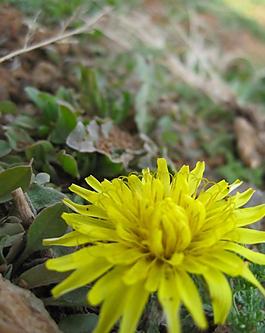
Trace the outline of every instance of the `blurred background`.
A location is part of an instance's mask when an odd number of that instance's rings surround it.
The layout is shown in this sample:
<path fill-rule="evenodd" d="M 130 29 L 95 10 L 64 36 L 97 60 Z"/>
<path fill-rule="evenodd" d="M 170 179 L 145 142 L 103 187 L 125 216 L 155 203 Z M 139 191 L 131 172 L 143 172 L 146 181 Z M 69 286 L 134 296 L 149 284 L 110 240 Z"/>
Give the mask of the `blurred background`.
<path fill-rule="evenodd" d="M 173 168 L 184 163 L 194 164 L 196 160 L 206 160 L 209 174 L 216 178 L 224 177 L 230 181 L 238 177 L 259 187 L 264 188 L 265 114 L 264 108 L 265 92 L 265 4 L 264 0 L 164 1 L 153 0 L 137 1 L 103 1 L 73 0 L 68 2 L 52 0 L 14 0 L 6 1 L 0 0 L 0 55 L 4 56 L 17 49 L 22 49 L 54 37 L 61 36 L 76 29 L 81 29 L 82 33 L 65 38 L 8 60 L 1 64 L 0 110 L 5 127 L 2 141 L 2 163 L 19 163 L 18 158 L 22 160 L 34 158 L 34 167 L 39 171 L 48 172 L 56 183 L 60 168 L 66 175 L 82 177 L 95 170 L 101 176 L 113 176 L 122 172 L 153 164 L 158 154 L 167 157 Z M 59 120 L 52 117 L 46 105 L 57 109 L 58 100 L 71 114 L 68 120 L 61 115 Z M 91 28 L 89 24 L 96 16 L 103 16 Z M 66 160 L 69 153 L 73 160 L 68 167 Z"/>

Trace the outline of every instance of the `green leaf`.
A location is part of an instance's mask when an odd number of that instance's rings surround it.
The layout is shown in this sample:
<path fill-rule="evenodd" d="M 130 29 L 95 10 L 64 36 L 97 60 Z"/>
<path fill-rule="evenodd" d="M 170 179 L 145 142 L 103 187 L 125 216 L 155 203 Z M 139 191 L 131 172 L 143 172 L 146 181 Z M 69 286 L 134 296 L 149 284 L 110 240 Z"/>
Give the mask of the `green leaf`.
<path fill-rule="evenodd" d="M 38 123 L 34 117 L 27 115 L 20 115 L 18 116 L 17 116 L 12 124 L 13 126 L 17 126 L 25 129 L 28 130 L 34 129 L 38 127 L 39 126 Z"/>
<path fill-rule="evenodd" d="M 72 332 L 79 333 L 85 333 L 92 332 L 95 327 L 97 323 L 97 315 L 90 313 L 86 314 L 79 314 L 69 315 L 61 320 L 59 324 L 59 328 L 65 333 L 74 333 Z"/>
<path fill-rule="evenodd" d="M 40 140 L 28 147 L 27 148 L 25 152 L 28 160 L 34 159 L 34 166 L 38 169 L 42 169 L 45 164 L 47 164 L 48 157 L 51 155 L 54 149 L 53 145 L 48 141 L 42 140 Z"/>
<path fill-rule="evenodd" d="M 8 100 L 4 100 L 6 101 L 1 101 L 0 104 L 0 113 L 6 114 L 5 113 L 11 114 L 15 114 L 17 110 L 16 107 L 16 105 L 12 102 Z"/>
<path fill-rule="evenodd" d="M 20 258 L 18 259 L 19 263 L 23 262 L 29 255 L 36 251 L 43 249 L 44 247 L 42 244 L 43 239 L 52 237 L 58 237 L 64 234 L 66 230 L 67 226 L 61 217 L 62 213 L 65 211 L 65 207 L 62 203 L 58 203 L 54 205 L 44 209 L 38 214 L 33 222 L 29 228 L 27 233 L 26 246 Z"/>
<path fill-rule="evenodd" d="M 0 246 L 2 249 L 8 247 L 12 246 L 15 243 L 19 240 L 22 240 L 23 238 L 23 233 L 19 233 L 21 234 L 7 235 L 0 237 L 2 241 L 1 246 Z"/>
<path fill-rule="evenodd" d="M 6 243 L 8 239 L 8 236 L 3 236 L 1 237 L 0 238 L 0 265 L 6 263 L 6 261 L 4 253 L 3 252 L 5 251 L 3 251 L 6 246 Z"/>
<path fill-rule="evenodd" d="M 65 151 L 61 151 L 58 155 L 58 161 L 63 170 L 70 175 L 75 178 L 79 178 L 80 177 L 79 174 L 77 162 L 73 156 L 69 154 L 65 153 Z"/>
<path fill-rule="evenodd" d="M 122 96 L 121 101 L 117 101 L 110 106 L 109 116 L 111 117 L 116 124 L 120 124 L 128 117 L 130 109 L 132 108 L 132 101 L 129 92 L 123 92 Z"/>
<path fill-rule="evenodd" d="M 35 177 L 34 182 L 38 184 L 39 185 L 43 185 L 50 182 L 50 175 L 47 173 L 41 172 L 43 173 L 38 173 Z"/>
<path fill-rule="evenodd" d="M 95 114 L 96 113 L 103 114 L 107 111 L 107 107 L 106 102 L 103 97 L 102 97 L 98 86 L 97 77 L 95 71 L 89 68 L 83 67 L 81 67 L 80 70 L 81 96 L 80 98 L 82 107 L 86 110 L 90 112 Z"/>
<path fill-rule="evenodd" d="M 174 123 L 173 119 L 169 115 L 165 115 L 160 118 L 157 123 L 161 138 L 165 144 L 173 146 L 173 147 L 176 146 L 176 143 L 178 139 L 178 136 L 175 129 L 174 128 Z"/>
<path fill-rule="evenodd" d="M 35 88 L 31 87 L 27 87 L 25 90 L 28 96 L 37 106 L 42 111 L 44 116 L 44 120 L 47 124 L 51 124 L 55 123 L 58 117 L 58 112 L 57 97 L 53 96 L 50 94 L 42 92 Z"/>
<path fill-rule="evenodd" d="M 74 307 L 82 307 L 87 306 L 87 295 L 89 291 L 90 287 L 85 286 L 77 289 L 66 294 L 57 299 L 50 297 L 43 300 L 45 305 L 52 306 Z"/>
<path fill-rule="evenodd" d="M 52 188 L 44 186 L 37 184 L 32 184 L 27 192 L 27 193 L 34 208 L 38 211 L 43 208 L 46 207 L 50 206 L 54 204 L 62 201 L 62 199 L 66 196 L 60 192 Z"/>
<path fill-rule="evenodd" d="M 10 145 L 12 148 L 13 149 L 17 151 L 24 151 L 25 147 L 33 143 L 33 139 L 29 136 L 28 132 L 21 128 L 9 127 L 5 133 L 6 136 Z"/>
<path fill-rule="evenodd" d="M 31 180 L 32 172 L 31 167 L 29 166 L 18 166 L 16 167 L 10 168 L 0 173 L 0 203 L 5 202 L 11 199 L 11 192 L 20 187 L 21 187 L 25 192 L 29 186 Z"/>
<path fill-rule="evenodd" d="M 50 138 L 53 143 L 60 144 L 65 143 L 67 137 L 77 125 L 77 118 L 75 114 L 68 105 L 64 104 L 60 104 L 62 105 L 59 105 L 59 110 L 57 122 L 56 121 L 55 127 L 51 134 Z"/>
<path fill-rule="evenodd" d="M 64 279 L 69 275 L 69 272 L 65 273 L 58 272 L 49 270 L 46 268 L 44 263 L 35 266 L 24 272 L 19 276 L 18 281 L 23 280 L 26 284 L 28 289 L 29 288 L 30 289 L 38 287 L 45 286 L 56 283 L 60 282 Z"/>
<path fill-rule="evenodd" d="M 24 229 L 22 225 L 19 223 L 4 223 L 4 224 L 0 226 L 0 237 L 5 236 L 11 236 L 19 234 L 24 233 Z"/>
<path fill-rule="evenodd" d="M 5 170 L 12 167 L 19 166 L 23 165 L 25 163 L 23 157 L 20 155 L 16 154 L 16 155 L 9 154 L 5 156 L 4 156 L 0 162 L 1 167 L 2 167 L 1 171 Z"/>
<path fill-rule="evenodd" d="M 8 259 L 10 252 L 8 251 L 3 251 L 4 247 L 5 248 L 11 247 L 14 244 L 22 241 L 24 233 L 24 229 L 22 225 L 19 223 L 5 223 L 0 226 L 0 264 L 5 263 L 9 261 Z M 13 250 L 14 252 L 14 247 Z"/>
<path fill-rule="evenodd" d="M 150 124 L 152 120 L 151 116 L 149 112 L 149 105 L 151 101 L 151 96 L 152 86 L 154 79 L 154 74 L 152 68 L 148 62 L 140 55 L 137 59 L 137 65 L 136 69 L 142 83 L 140 88 L 135 98 L 135 110 L 136 108 L 135 120 L 139 131 L 143 133 L 147 133 L 150 127 Z"/>
<path fill-rule="evenodd" d="M 9 143 L 8 142 L 4 140 L 0 140 L 0 158 L 9 154 L 12 150 L 12 148 L 11 148 Z"/>

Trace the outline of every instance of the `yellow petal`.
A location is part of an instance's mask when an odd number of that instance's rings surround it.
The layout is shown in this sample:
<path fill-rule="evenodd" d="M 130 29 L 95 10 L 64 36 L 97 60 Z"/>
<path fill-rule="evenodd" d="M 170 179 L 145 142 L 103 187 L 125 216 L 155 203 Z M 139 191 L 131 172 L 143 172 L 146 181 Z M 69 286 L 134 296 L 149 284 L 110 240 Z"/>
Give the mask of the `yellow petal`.
<path fill-rule="evenodd" d="M 122 266 L 117 266 L 98 280 L 97 281 L 91 289 L 88 295 L 88 300 L 90 304 L 94 306 L 98 305 L 103 301 L 108 298 L 108 297 L 112 292 L 114 290 L 119 287 L 122 282 L 121 283 L 121 278 L 124 273 L 126 269 L 126 267 Z"/>
<path fill-rule="evenodd" d="M 198 260 L 196 256 L 186 255 L 184 260 L 181 266 L 181 268 L 190 273 L 197 274 L 201 274 L 208 269 L 208 266 L 203 263 L 203 264 L 198 262 Z"/>
<path fill-rule="evenodd" d="M 158 179 L 160 179 L 164 186 L 164 187 L 166 194 L 169 190 L 170 182 L 170 177 L 167 165 L 167 161 L 163 158 L 158 158 L 157 161 L 157 175 Z"/>
<path fill-rule="evenodd" d="M 170 259 L 166 260 L 166 262 L 173 266 L 178 266 L 183 262 L 184 258 L 185 258 L 183 253 L 181 252 L 175 252 L 171 257 Z"/>
<path fill-rule="evenodd" d="M 148 184 L 149 182 L 149 185 L 152 181 L 153 177 L 151 173 L 149 168 L 145 168 L 147 169 L 143 169 L 142 172 L 143 177 L 142 180 L 142 184 Z"/>
<path fill-rule="evenodd" d="M 133 333 L 136 331 L 137 325 L 146 304 L 148 300 L 149 294 L 144 288 L 143 282 L 139 282 L 136 284 L 131 286 L 128 292 L 122 318 L 121 321 L 119 333 Z"/>
<path fill-rule="evenodd" d="M 229 193 L 230 193 L 236 189 L 237 188 L 241 186 L 243 182 L 238 179 L 236 180 L 231 184 L 229 186 Z"/>
<path fill-rule="evenodd" d="M 109 261 L 110 262 L 116 265 L 119 264 L 125 265 L 134 263 L 135 261 L 140 259 L 142 257 L 146 255 L 140 251 L 137 247 L 133 248 L 128 248 L 125 246 L 121 244 L 117 243 L 118 244 L 113 244 L 112 247 L 108 246 L 106 254 Z"/>
<path fill-rule="evenodd" d="M 190 243 L 192 237 L 188 219 L 187 215 L 184 208 L 174 204 L 171 198 L 165 200 L 166 205 L 163 213 L 162 223 L 163 227 L 163 232 L 166 237 L 166 242 L 165 246 L 166 250 L 168 249 L 170 253 L 175 249 L 176 245 L 179 251 L 180 251 L 186 248 Z"/>
<path fill-rule="evenodd" d="M 197 259 L 199 263 L 220 271 L 231 276 L 238 276 L 241 274 L 244 267 L 244 263 L 242 259 L 237 256 L 236 254 L 223 250 L 216 250 L 213 248 L 211 254 L 210 252 L 207 256 L 206 254 L 202 256 Z"/>
<path fill-rule="evenodd" d="M 205 222 L 206 212 L 205 207 L 199 200 L 195 200 L 195 199 L 189 196 L 185 196 L 184 201 L 185 199 L 185 207 L 186 213 L 188 217 L 189 225 L 193 236 L 199 231 L 204 224 Z"/>
<path fill-rule="evenodd" d="M 106 240 L 113 241 L 117 239 L 117 235 L 115 230 L 113 229 L 113 225 L 108 223 L 103 220 L 97 219 L 91 217 L 73 213 L 69 214 L 70 213 L 62 213 L 62 217 L 68 225 L 69 225 L 74 229 L 80 233 L 87 235 L 92 240 Z"/>
<path fill-rule="evenodd" d="M 138 259 L 134 265 L 126 272 L 123 278 L 124 283 L 130 285 L 135 283 L 145 278 L 150 267 L 150 262 L 145 258 L 147 257 L 143 257 L 139 259 Z"/>
<path fill-rule="evenodd" d="M 90 264 L 92 262 L 94 262 L 95 258 L 91 256 L 90 249 L 91 248 L 83 248 L 73 253 L 59 257 L 51 259 L 48 259 L 45 263 L 46 267 L 51 270 L 54 270 L 59 272 L 63 272 L 76 269 L 81 267 L 82 266 Z"/>
<path fill-rule="evenodd" d="M 96 192 L 88 190 L 82 187 L 75 184 L 72 184 L 69 188 L 70 190 L 79 196 L 83 198 L 88 201 L 93 203 L 93 202 L 97 201 L 98 197 L 98 194 Z"/>
<path fill-rule="evenodd" d="M 91 242 L 91 237 L 88 236 L 80 233 L 76 231 L 72 231 L 74 232 L 70 232 L 60 237 L 55 238 L 45 239 L 43 241 L 43 245 L 48 246 L 52 245 L 69 246 L 77 246 L 85 244 Z"/>
<path fill-rule="evenodd" d="M 261 294 L 262 293 L 264 297 L 265 295 L 265 290 L 264 288 L 259 282 L 253 274 L 249 269 L 247 263 L 245 263 L 245 268 L 242 273 L 241 276 L 245 279 L 251 283 L 260 290 Z"/>
<path fill-rule="evenodd" d="M 85 265 L 79 268 L 63 281 L 53 288 L 52 291 L 54 297 L 58 297 L 66 293 L 85 285 L 93 281 L 110 269 L 112 265 L 102 258 L 103 259 L 97 259 L 89 264 L 90 265 Z"/>
<path fill-rule="evenodd" d="M 206 205 L 209 205 L 214 203 L 217 201 L 221 200 L 228 195 L 229 191 L 229 184 L 224 180 L 221 181 L 215 184 L 210 187 L 205 191 L 203 191 L 199 194 L 198 199 L 199 200 Z"/>
<path fill-rule="evenodd" d="M 176 279 L 175 272 L 168 267 L 164 266 L 163 274 L 162 276 L 160 285 L 158 291 L 158 299 L 162 306 L 165 313 L 168 326 L 168 333 L 179 333 L 181 332 L 179 315 L 180 299 L 176 283 Z"/>
<path fill-rule="evenodd" d="M 180 271 L 180 270 L 176 272 L 176 282 L 178 287 L 179 293 L 181 300 L 191 314 L 194 320 L 198 327 L 205 329 L 207 326 L 207 324 L 205 316 L 201 299 L 197 288 L 194 283 L 192 279 L 185 271 Z"/>
<path fill-rule="evenodd" d="M 259 253 L 251 250 L 240 245 L 235 243 L 227 242 L 225 246 L 223 247 L 227 250 L 229 250 L 239 254 L 244 257 L 248 260 L 254 263 L 262 265 L 265 265 L 265 254 Z"/>
<path fill-rule="evenodd" d="M 128 183 L 130 188 L 134 193 L 135 194 L 139 197 L 141 196 L 143 185 L 141 181 L 138 176 L 132 174 L 128 176 Z"/>
<path fill-rule="evenodd" d="M 85 180 L 87 183 L 89 185 L 95 190 L 98 192 L 101 192 L 102 190 L 102 185 L 94 176 L 90 175 L 89 177 L 85 178 Z"/>
<path fill-rule="evenodd" d="M 232 302 L 232 295 L 230 286 L 225 277 L 222 273 L 215 269 L 210 269 L 202 274 L 203 275 L 209 288 L 210 293 L 212 302 L 214 315 L 214 324 L 223 324 L 225 321 L 230 310 Z"/>
<path fill-rule="evenodd" d="M 62 217 L 68 225 L 73 226 L 73 227 L 76 225 L 93 226 L 105 228 L 114 229 L 114 227 L 112 223 L 103 219 L 95 218 L 90 216 L 73 213 L 64 213 L 63 212 Z"/>
<path fill-rule="evenodd" d="M 145 288 L 150 292 L 156 292 L 159 286 L 163 271 L 163 267 L 162 263 L 156 260 L 154 261 L 153 261 L 150 267 L 145 285 Z"/>
<path fill-rule="evenodd" d="M 80 214 L 101 218 L 105 219 L 107 216 L 106 212 L 102 209 L 94 205 L 82 205 L 74 203 L 74 202 L 67 198 L 66 197 L 63 201 L 65 205 L 72 209 L 74 211 Z"/>
<path fill-rule="evenodd" d="M 229 240 L 240 243 L 245 244 L 256 244 L 265 242 L 265 232 L 252 229 L 242 228 L 237 228 L 223 237 L 224 240 Z"/>
<path fill-rule="evenodd" d="M 100 258 L 105 258 L 112 266 L 113 264 L 112 256 L 113 257 L 117 256 L 117 253 L 124 250 L 125 247 L 119 244 L 113 243 L 104 244 L 100 244 L 87 247 L 80 249 L 75 252 L 61 257 L 50 259 L 46 261 L 46 265 L 48 269 L 59 271 L 63 271 L 72 270 L 77 268 L 91 263 Z M 127 251 L 127 255 L 130 258 L 127 258 L 127 262 L 130 263 L 137 260 L 133 258 L 133 253 Z M 124 261 L 123 264 L 127 264 Z"/>
<path fill-rule="evenodd" d="M 110 332 L 112 328 L 118 320 L 122 315 L 124 310 L 124 305 L 126 301 L 128 289 L 122 282 L 117 288 L 113 289 L 111 294 L 106 299 L 101 307 L 100 312 L 98 323 L 96 327 L 93 331 L 93 333 L 105 333 Z"/>
<path fill-rule="evenodd" d="M 255 191 L 251 188 L 241 193 L 236 193 L 235 197 L 234 195 L 235 200 L 236 208 L 240 207 L 246 204 L 251 198 Z"/>
<path fill-rule="evenodd" d="M 238 209 L 234 211 L 234 217 L 237 223 L 238 228 L 239 227 L 248 225 L 258 221 L 264 217 L 265 215 L 265 204 L 261 204 L 263 205 L 260 205 L 248 208 L 244 208 Z"/>
<path fill-rule="evenodd" d="M 189 177 L 189 167 L 186 165 L 184 165 L 178 172 L 174 177 L 172 183 L 170 193 L 170 195 L 174 201 L 178 204 L 181 204 L 182 202 L 182 197 L 185 195 L 189 194 L 188 175 Z"/>
<path fill-rule="evenodd" d="M 197 190 L 201 182 L 205 168 L 205 163 L 202 161 L 198 161 L 195 167 L 190 173 L 188 180 L 190 195 L 193 195 Z"/>
<path fill-rule="evenodd" d="M 151 228 L 149 238 L 149 247 L 151 251 L 151 252 L 155 254 L 155 256 L 159 257 L 163 254 L 164 250 L 163 245 L 163 233 L 160 227 L 155 227 L 157 228 Z"/>
<path fill-rule="evenodd" d="M 127 211 L 126 207 L 125 206 L 123 210 L 120 206 L 115 207 L 114 205 L 110 205 L 107 209 L 108 216 L 112 223 L 116 225 L 119 223 L 120 223 L 126 226 L 137 225 L 137 219 L 132 213 L 132 212 Z"/>

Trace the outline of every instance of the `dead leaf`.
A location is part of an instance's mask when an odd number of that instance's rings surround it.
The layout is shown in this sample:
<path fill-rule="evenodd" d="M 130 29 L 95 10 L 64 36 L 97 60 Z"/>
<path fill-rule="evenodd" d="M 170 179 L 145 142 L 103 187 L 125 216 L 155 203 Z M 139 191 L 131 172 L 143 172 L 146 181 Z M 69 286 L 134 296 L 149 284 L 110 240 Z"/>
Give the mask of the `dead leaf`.
<path fill-rule="evenodd" d="M 139 155 L 143 152 L 142 143 L 139 139 L 124 131 L 112 123 L 112 120 L 103 120 L 98 118 L 93 120 L 86 126 L 81 122 L 78 123 L 75 129 L 71 132 L 66 141 L 67 145 L 73 149 L 80 151 L 78 152 L 89 153 L 97 152 L 109 157 L 112 162 L 117 163 L 123 163 L 126 168 L 129 162 L 137 155 Z"/>

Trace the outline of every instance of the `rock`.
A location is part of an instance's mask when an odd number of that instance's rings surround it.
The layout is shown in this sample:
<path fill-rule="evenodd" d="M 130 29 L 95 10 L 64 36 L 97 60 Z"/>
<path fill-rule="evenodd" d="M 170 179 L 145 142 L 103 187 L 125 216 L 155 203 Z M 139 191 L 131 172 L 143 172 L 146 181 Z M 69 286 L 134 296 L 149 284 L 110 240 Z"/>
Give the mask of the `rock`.
<path fill-rule="evenodd" d="M 10 281 L 6 280 L 0 275 L 0 333 L 59 333 L 61 332 L 45 308 L 41 300 L 38 298 L 28 290 L 23 289 L 11 283 Z"/>
<path fill-rule="evenodd" d="M 259 167 L 262 163 L 262 157 L 259 151 L 259 141 L 257 135 L 257 129 L 249 121 L 242 117 L 236 117 L 234 125 L 234 129 L 237 140 L 237 144 L 238 150 L 239 155 L 244 164 L 251 168 Z"/>
<path fill-rule="evenodd" d="M 265 202 L 265 192 L 259 189 L 252 184 L 248 183 L 244 183 L 236 190 L 235 190 L 233 194 L 236 192 L 241 192 L 245 191 L 250 188 L 253 188 L 255 191 L 252 197 L 249 201 L 245 206 L 246 208 L 264 204 Z M 249 226 L 249 227 L 254 229 L 259 230 L 265 231 L 265 218 L 262 219 L 262 220 L 255 223 Z"/>

